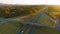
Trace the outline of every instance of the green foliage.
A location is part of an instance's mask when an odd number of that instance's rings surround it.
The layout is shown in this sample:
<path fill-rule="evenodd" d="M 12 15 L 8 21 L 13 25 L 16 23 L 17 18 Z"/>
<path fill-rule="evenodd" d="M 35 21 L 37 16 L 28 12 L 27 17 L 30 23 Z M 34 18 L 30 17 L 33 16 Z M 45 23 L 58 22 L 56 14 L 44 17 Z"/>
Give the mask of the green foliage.
<path fill-rule="evenodd" d="M 29 14 L 29 10 L 28 9 L 24 9 L 21 13 L 22 15 L 26 15 Z"/>
<path fill-rule="evenodd" d="M 1 8 L 0 6 L 0 16 L 3 17 L 7 18 L 11 17 L 20 16 L 27 15 L 33 13 L 35 13 L 34 9 L 35 11 L 35 8 L 37 12 L 40 8 L 38 7 L 45 7 L 43 6 L 39 6 L 41 5 L 37 6 L 39 5 L 35 6 L 5 6 Z M 9 12 L 9 14 L 5 13 L 5 11 Z M 32 8 L 33 8 L 33 9 L 32 10 Z M 33 12 L 30 12 L 31 11 Z M 14 12 L 15 12 L 15 13 L 14 14 Z"/>

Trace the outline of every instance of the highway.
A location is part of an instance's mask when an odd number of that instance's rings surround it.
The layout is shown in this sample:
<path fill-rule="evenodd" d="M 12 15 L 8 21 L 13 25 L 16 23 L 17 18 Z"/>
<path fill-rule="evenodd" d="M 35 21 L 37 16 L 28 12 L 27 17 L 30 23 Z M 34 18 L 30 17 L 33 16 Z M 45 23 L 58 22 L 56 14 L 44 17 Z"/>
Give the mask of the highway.
<path fill-rule="evenodd" d="M 56 20 L 57 23 L 55 28 L 60 31 L 60 19 L 58 17 Z"/>
<path fill-rule="evenodd" d="M 36 26 L 32 26 L 29 28 L 31 28 L 28 32 L 28 34 L 34 34 L 34 33 Z"/>
<path fill-rule="evenodd" d="M 33 26 L 30 27 L 31 29 L 27 32 L 28 34 L 33 34 L 36 27 L 34 25 L 36 25 L 36 24 L 38 25 L 39 23 L 38 23 L 39 18 L 41 18 L 42 15 L 44 14 L 45 11 L 47 11 L 47 9 L 42 10 L 41 12 L 34 16 L 31 19 L 29 19 L 29 22 L 27 22 L 27 24 L 31 24 L 31 23 L 34 23 L 32 24 Z M 25 28 L 23 27 L 23 32 Z M 18 32 L 21 33 L 21 32 Z M 33 24 L 34 24 L 34 25 Z M 27 26 L 28 26 L 28 25 Z M 28 28 L 27 28 L 28 29 Z M 21 30 L 20 31 L 21 31 Z"/>
<path fill-rule="evenodd" d="M 24 25 L 18 32 L 17 34 L 23 34 L 26 29 L 29 28 L 29 25 Z"/>
<path fill-rule="evenodd" d="M 20 22 L 24 24 L 29 24 L 29 25 L 25 25 L 19 30 L 18 34 L 23 34 L 23 32 L 27 29 L 28 29 L 29 26 L 30 24 L 40 26 L 44 26 L 42 25 L 47 26 L 48 25 L 42 24 L 43 25 L 39 24 L 38 21 L 41 17 L 44 13 L 45 15 L 45 12 L 49 9 L 46 8 L 43 10 L 42 11 L 31 18 L 30 18 L 28 22 L 26 22 L 23 20 L 15 20 L 11 18 L 5 19 L 0 20 L 0 25 L 6 22 L 10 22 L 8 21 L 13 22 Z M 33 33 L 36 27 L 34 26 L 29 27 L 32 28 L 26 33 L 30 34 L 34 34 Z M 47 14 L 46 16 L 54 22 L 56 21 L 52 19 L 51 19 Z M 21 17 L 16 17 L 19 18 Z"/>

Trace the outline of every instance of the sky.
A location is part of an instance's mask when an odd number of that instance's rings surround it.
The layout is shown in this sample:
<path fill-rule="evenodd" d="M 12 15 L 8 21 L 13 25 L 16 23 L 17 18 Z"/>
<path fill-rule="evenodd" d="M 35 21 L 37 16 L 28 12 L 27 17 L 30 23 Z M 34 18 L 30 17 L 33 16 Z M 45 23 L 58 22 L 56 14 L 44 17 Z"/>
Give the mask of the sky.
<path fill-rule="evenodd" d="M 58 3 L 59 5 L 60 1 L 60 0 L 0 0 L 0 3 L 12 4 L 57 4 Z"/>
<path fill-rule="evenodd" d="M 11 4 L 39 4 L 39 1 L 41 0 L 0 0 L 0 3 L 4 3 Z"/>

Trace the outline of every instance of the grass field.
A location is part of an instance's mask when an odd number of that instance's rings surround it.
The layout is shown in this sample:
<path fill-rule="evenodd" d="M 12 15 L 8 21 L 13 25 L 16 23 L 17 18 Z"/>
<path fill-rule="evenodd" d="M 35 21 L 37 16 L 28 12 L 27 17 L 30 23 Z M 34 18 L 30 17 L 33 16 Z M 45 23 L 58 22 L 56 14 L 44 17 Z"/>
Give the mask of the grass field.
<path fill-rule="evenodd" d="M 22 25 L 19 23 L 14 23 L 11 22 L 3 24 L 0 26 L 0 34 L 17 34 L 18 30 L 24 25 Z"/>
<path fill-rule="evenodd" d="M 60 31 L 57 31 L 56 29 L 48 27 L 40 26 L 41 27 L 37 27 L 34 33 L 35 34 L 60 34 Z"/>

